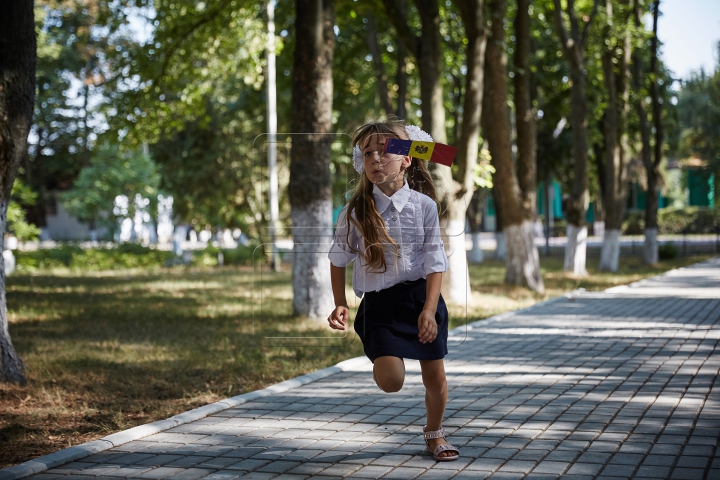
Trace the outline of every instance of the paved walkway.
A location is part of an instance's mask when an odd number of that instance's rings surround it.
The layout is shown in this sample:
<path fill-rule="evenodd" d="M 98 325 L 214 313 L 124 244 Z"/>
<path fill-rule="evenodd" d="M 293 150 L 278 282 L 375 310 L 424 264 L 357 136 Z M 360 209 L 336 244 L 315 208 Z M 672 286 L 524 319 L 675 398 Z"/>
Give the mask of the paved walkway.
<path fill-rule="evenodd" d="M 408 362 L 407 384 L 399 394 L 384 394 L 374 386 L 367 363 L 287 391 L 257 399 L 174 428 L 47 471 L 30 478 L 65 478 L 112 477 L 198 479 L 326 479 L 335 478 L 444 479 L 639 478 L 720 479 L 720 388 L 718 384 L 720 323 L 720 262 L 719 258 L 636 285 L 562 298 L 470 328 L 467 334 L 451 336 L 447 367 L 450 393 L 445 425 L 452 443 L 462 448 L 460 461 L 436 464 L 423 450 L 421 431 L 424 416 L 423 391 L 417 362 Z"/>

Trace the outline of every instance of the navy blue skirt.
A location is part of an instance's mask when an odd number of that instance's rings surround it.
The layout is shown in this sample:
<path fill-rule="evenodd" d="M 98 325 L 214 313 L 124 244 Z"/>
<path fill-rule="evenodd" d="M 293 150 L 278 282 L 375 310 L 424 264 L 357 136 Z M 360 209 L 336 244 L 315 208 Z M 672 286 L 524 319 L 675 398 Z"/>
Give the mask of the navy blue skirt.
<path fill-rule="evenodd" d="M 381 356 L 393 356 L 403 358 L 421 360 L 431 360 L 442 359 L 447 355 L 448 313 L 444 299 L 440 296 L 435 317 L 438 327 L 437 337 L 432 343 L 422 344 L 419 340 L 418 318 L 424 306 L 426 298 L 426 279 L 401 283 L 377 292 L 366 292 L 359 306 L 354 325 L 354 329 L 362 341 L 366 356 L 372 361 Z"/>

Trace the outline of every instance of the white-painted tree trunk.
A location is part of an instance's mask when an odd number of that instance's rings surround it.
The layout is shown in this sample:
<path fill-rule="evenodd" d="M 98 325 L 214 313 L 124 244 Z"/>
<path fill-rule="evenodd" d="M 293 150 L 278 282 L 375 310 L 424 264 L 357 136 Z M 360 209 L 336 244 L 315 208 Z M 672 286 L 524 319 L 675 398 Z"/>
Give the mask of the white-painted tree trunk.
<path fill-rule="evenodd" d="M 519 225 L 512 225 L 505 228 L 504 233 L 506 248 L 506 275 L 505 282 L 510 284 L 526 286 L 540 293 L 544 292 L 544 284 L 541 276 L 538 251 L 534 243 L 534 222 L 526 221 Z"/>
<path fill-rule="evenodd" d="M 9 381 L 25 384 L 26 380 L 24 374 L 24 364 L 14 349 L 9 331 L 9 324 L 7 314 L 5 281 L 7 272 L 6 272 L 5 260 L 0 263 L 0 382 Z M 0 197 L 0 230 L 5 231 L 6 226 L 8 202 Z M 0 237 L 0 251 L 4 251 L 5 242 L 4 238 Z"/>
<path fill-rule="evenodd" d="M 448 219 L 446 226 L 443 230 L 442 235 L 445 248 L 449 263 L 449 268 L 443 275 L 443 279 L 441 291 L 446 302 L 456 305 L 465 306 L 470 298 L 470 288 L 467 257 L 467 252 L 465 244 L 465 219 L 463 215 L 463 219 Z"/>
<path fill-rule="evenodd" d="M 587 226 L 579 227 L 568 223 L 567 230 L 567 241 L 565 251 L 564 266 L 564 270 L 579 276 L 587 276 L 586 265 L 587 233 Z"/>
<path fill-rule="evenodd" d="M 644 250 L 643 248 L 644 259 L 645 263 L 651 265 L 657 264 L 659 260 L 658 241 L 658 230 L 654 228 L 646 228 L 645 233 Z"/>
<path fill-rule="evenodd" d="M 481 264 L 484 260 L 484 254 L 481 247 L 481 232 L 474 232 L 471 234 L 472 240 L 472 248 L 468 254 L 468 262 L 474 264 Z"/>
<path fill-rule="evenodd" d="M 276 99 L 275 26 L 274 19 L 275 1 L 268 1 L 266 6 L 268 35 L 266 49 L 267 59 L 266 71 L 267 75 L 267 116 L 268 138 L 268 195 L 270 220 L 269 224 L 271 265 L 274 271 L 280 271 L 280 258 L 276 243 L 277 239 L 277 231 L 279 223 L 279 207 L 277 157 L 277 114 Z"/>
<path fill-rule="evenodd" d="M 505 260 L 506 256 L 506 244 L 504 234 L 503 232 L 495 232 L 496 244 L 496 259 L 501 260 Z"/>
<path fill-rule="evenodd" d="M 618 266 L 620 253 L 620 239 L 621 233 L 619 229 L 609 229 L 604 231 L 599 268 L 602 271 L 616 272 L 618 270 Z"/>
<path fill-rule="evenodd" d="M 292 268 L 293 298 L 293 308 L 294 314 L 324 321 L 332 311 L 334 307 L 330 277 L 330 263 L 327 256 L 330 249 L 332 237 L 332 228 L 331 224 L 332 212 L 331 200 L 320 200 L 305 206 L 292 208 L 291 214 L 293 229 L 293 263 Z"/>

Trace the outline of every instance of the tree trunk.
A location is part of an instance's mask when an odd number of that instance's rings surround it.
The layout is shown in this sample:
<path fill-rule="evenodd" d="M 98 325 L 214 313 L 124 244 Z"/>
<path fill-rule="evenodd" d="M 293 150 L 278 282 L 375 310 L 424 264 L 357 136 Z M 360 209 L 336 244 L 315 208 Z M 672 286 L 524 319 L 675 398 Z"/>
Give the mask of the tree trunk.
<path fill-rule="evenodd" d="M 434 168 L 436 189 L 444 195 L 445 211 L 441 216 L 445 223 L 445 241 L 448 248 L 450 268 L 443 277 L 442 294 L 450 302 L 465 306 L 470 296 L 470 288 L 465 240 L 465 225 L 468 205 L 474 192 L 474 174 L 478 156 L 478 145 L 483 94 L 486 35 L 483 23 L 484 0 L 474 0 L 459 4 L 468 43 L 466 53 L 467 69 L 465 95 L 463 101 L 463 118 L 458 141 L 458 152 L 456 158 L 457 171 L 453 178 L 443 167 Z"/>
<path fill-rule="evenodd" d="M 12 188 L 19 166 L 27 152 L 27 138 L 31 125 L 35 95 L 36 42 L 32 0 L 15 0 L 6 4 L 3 13 L 0 17 L 0 232 L 6 232 L 7 212 Z M 4 262 L 0 262 L 0 381 L 24 384 L 26 380 L 23 372 L 24 366 L 12 345 L 7 314 L 5 283 L 6 274 Z M 4 249 L 4 236 L 0 234 L 0 252 Z"/>
<path fill-rule="evenodd" d="M 393 113 L 392 104 L 389 91 L 387 84 L 388 80 L 387 76 L 380 52 L 377 36 L 377 31 L 374 17 L 372 13 L 368 13 L 366 17 L 367 19 L 367 42 L 370 53 L 373 59 L 373 64 L 375 72 L 375 81 L 379 100 L 382 107 L 386 114 L 389 115 Z"/>
<path fill-rule="evenodd" d="M 407 65 L 408 54 L 415 56 L 417 59 L 418 49 L 418 40 L 408 25 L 406 0 L 383 0 L 384 6 L 390 20 L 396 28 L 398 41 L 397 44 L 397 63 L 396 82 L 398 86 L 398 102 L 396 111 L 396 115 L 402 119 L 406 119 L 407 113 L 408 80 Z"/>
<path fill-rule="evenodd" d="M 500 213 L 503 208 L 498 195 L 497 189 L 493 186 L 493 202 L 495 205 L 495 260 L 505 260 L 505 234 L 503 234 L 504 227 L 502 221 L 503 217 L 501 213 Z M 490 109 L 486 107 L 483 111 L 484 112 Z M 491 149 L 488 141 L 488 151 Z"/>
<path fill-rule="evenodd" d="M 576 276 L 587 276 L 586 265 L 587 235 L 587 226 L 578 227 L 568 222 L 567 227 L 567 241 L 565 249 L 564 270 L 571 273 Z"/>
<path fill-rule="evenodd" d="M 626 164 L 627 136 L 625 127 L 629 104 L 629 71 L 631 48 L 630 37 L 627 33 L 623 40 L 622 58 L 615 59 L 615 45 L 608 46 L 602 56 L 602 63 L 604 82 L 607 93 L 607 106 L 604 117 L 605 155 L 604 171 L 605 177 L 602 202 L 605 214 L 605 227 L 599 267 L 601 271 L 617 271 L 620 251 L 620 231 L 625 212 L 627 184 Z M 608 22 L 605 29 L 605 38 L 611 38 L 612 4 L 607 0 L 606 6 Z M 617 75 L 614 66 L 616 60 L 621 69 Z"/>
<path fill-rule="evenodd" d="M 421 22 L 421 35 L 417 38 L 418 44 L 416 56 L 419 72 L 422 109 L 422 119 L 423 129 L 429 133 L 436 142 L 446 143 L 447 139 L 445 127 L 445 112 L 443 100 L 442 73 L 444 69 L 441 42 L 441 35 L 439 26 L 440 18 L 438 0 L 415 0 Z"/>
<path fill-rule="evenodd" d="M 465 306 L 470 298 L 470 287 L 466 246 L 465 241 L 465 212 L 463 208 L 453 208 L 444 215 L 444 225 L 442 237 L 449 263 L 449 267 L 442 279 L 441 292 L 446 301 L 453 304 Z"/>
<path fill-rule="evenodd" d="M 659 191 L 658 187 L 659 167 L 662 160 L 664 136 L 662 117 L 662 105 L 660 99 L 658 79 L 659 74 L 658 67 L 658 39 L 657 35 L 660 0 L 654 0 L 653 5 L 653 34 L 651 46 L 650 72 L 652 76 L 652 82 L 650 91 L 653 110 L 653 122 L 655 129 L 655 143 L 652 155 L 650 150 L 649 130 L 646 123 L 643 130 L 643 123 L 646 119 L 645 109 L 642 103 L 640 110 L 641 130 L 647 136 L 643 138 L 643 158 L 647 175 L 647 189 L 645 219 L 645 236 L 644 259 L 647 264 L 655 264 L 659 261 L 657 236 L 658 230 Z"/>
<path fill-rule="evenodd" d="M 481 244 L 481 232 L 483 201 L 484 195 L 480 189 L 476 190 L 471 199 L 467 211 L 467 219 L 471 234 L 472 240 L 472 247 L 468 255 L 468 263 L 478 264 L 484 262 L 484 255 Z"/>
<path fill-rule="evenodd" d="M 536 130 L 536 119 L 531 100 L 530 71 L 529 57 L 531 44 L 529 7 L 530 0 L 518 0 L 515 24 L 516 45 L 514 59 L 514 95 L 516 114 L 517 149 L 518 165 L 518 180 L 522 196 L 523 210 L 530 212 L 530 220 L 535 220 L 537 211 L 536 198 L 537 177 Z"/>
<path fill-rule="evenodd" d="M 539 256 L 537 248 L 534 243 L 534 222 L 526 219 L 522 224 L 508 226 L 504 231 L 504 239 L 506 246 L 506 272 L 505 283 L 526 286 L 535 291 L 544 292 L 544 285 L 539 266 Z"/>
<path fill-rule="evenodd" d="M 407 61 L 408 54 L 406 47 L 402 42 L 398 42 L 397 49 L 397 62 L 396 83 L 398 87 L 397 94 L 397 101 L 396 116 L 402 119 L 407 119 L 408 84 Z"/>
<path fill-rule="evenodd" d="M 328 137 L 332 127 L 332 65 L 335 37 L 334 30 L 334 13 L 332 0 L 297 0 L 296 5 L 296 46 L 294 54 L 292 97 L 292 131 L 302 135 L 294 135 L 291 153 L 290 180 L 288 190 L 291 207 L 292 230 L 294 244 L 292 276 L 293 290 L 293 309 L 295 314 L 318 319 L 325 318 L 333 307 L 333 302 L 329 274 L 329 262 L 327 258 L 332 236 L 330 159 L 331 155 L 331 142 Z"/>
<path fill-rule="evenodd" d="M 417 46 L 415 56 L 420 78 L 420 93 L 422 109 L 422 126 L 433 138 L 436 142 L 447 143 L 447 136 L 445 126 L 445 111 L 443 103 L 442 70 L 444 62 L 441 45 L 441 36 L 439 27 L 440 19 L 438 0 L 415 0 L 421 22 L 420 36 L 416 37 Z M 439 218 L 442 231 L 441 235 L 449 261 L 449 267 L 443 276 L 441 291 L 446 301 L 459 305 L 465 305 L 469 296 L 469 278 L 467 272 L 466 248 L 459 238 L 464 236 L 464 217 L 457 210 L 454 193 L 456 187 L 449 172 L 443 171 L 446 167 L 430 163 L 428 167 L 436 190 L 436 197 L 439 207 Z"/>
<path fill-rule="evenodd" d="M 553 14 L 565 57 L 569 64 L 572 84 L 571 91 L 571 110 L 570 121 L 573 132 L 574 165 L 573 172 L 573 187 L 567 204 L 568 238 L 565 253 L 564 269 L 578 275 L 587 275 L 585 266 L 586 260 L 586 241 L 587 237 L 586 216 L 589 204 L 588 175 L 587 107 L 586 82 L 584 71 L 584 52 L 590 28 L 596 12 L 599 0 L 594 1 L 593 11 L 586 23 L 582 33 L 573 1 L 567 2 L 567 11 L 571 27 L 569 35 L 565 28 L 560 0 L 553 0 L 554 8 Z"/>
<path fill-rule="evenodd" d="M 510 117 L 507 102 L 507 60 L 505 44 L 504 22 L 507 7 L 506 0 L 491 0 L 490 4 L 491 20 L 491 35 L 487 43 L 486 53 L 485 106 L 483 110 L 483 128 L 488 141 L 493 164 L 496 171 L 493 176 L 493 186 L 497 199 L 496 213 L 502 224 L 502 229 L 505 240 L 506 254 L 505 258 L 506 270 L 505 283 L 526 286 L 539 292 L 545 291 L 540 273 L 539 258 L 533 239 L 532 210 L 524 199 L 515 170 L 512 157 Z"/>
<path fill-rule="evenodd" d="M 468 262 L 474 264 L 478 264 L 483 263 L 484 259 L 484 253 L 482 249 L 481 240 L 481 231 L 472 231 L 471 236 L 472 246 L 470 252 L 468 252 Z"/>

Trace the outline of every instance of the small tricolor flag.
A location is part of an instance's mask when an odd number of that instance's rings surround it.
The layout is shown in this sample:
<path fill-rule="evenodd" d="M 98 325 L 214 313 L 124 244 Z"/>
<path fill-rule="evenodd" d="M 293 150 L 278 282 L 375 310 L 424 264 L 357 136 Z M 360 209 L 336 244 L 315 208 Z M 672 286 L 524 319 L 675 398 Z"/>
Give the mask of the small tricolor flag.
<path fill-rule="evenodd" d="M 450 167 L 453 162 L 457 149 L 456 147 L 434 142 L 406 140 L 394 138 L 387 138 L 384 147 L 384 152 L 393 154 L 410 156 L 416 158 L 444 165 Z"/>

